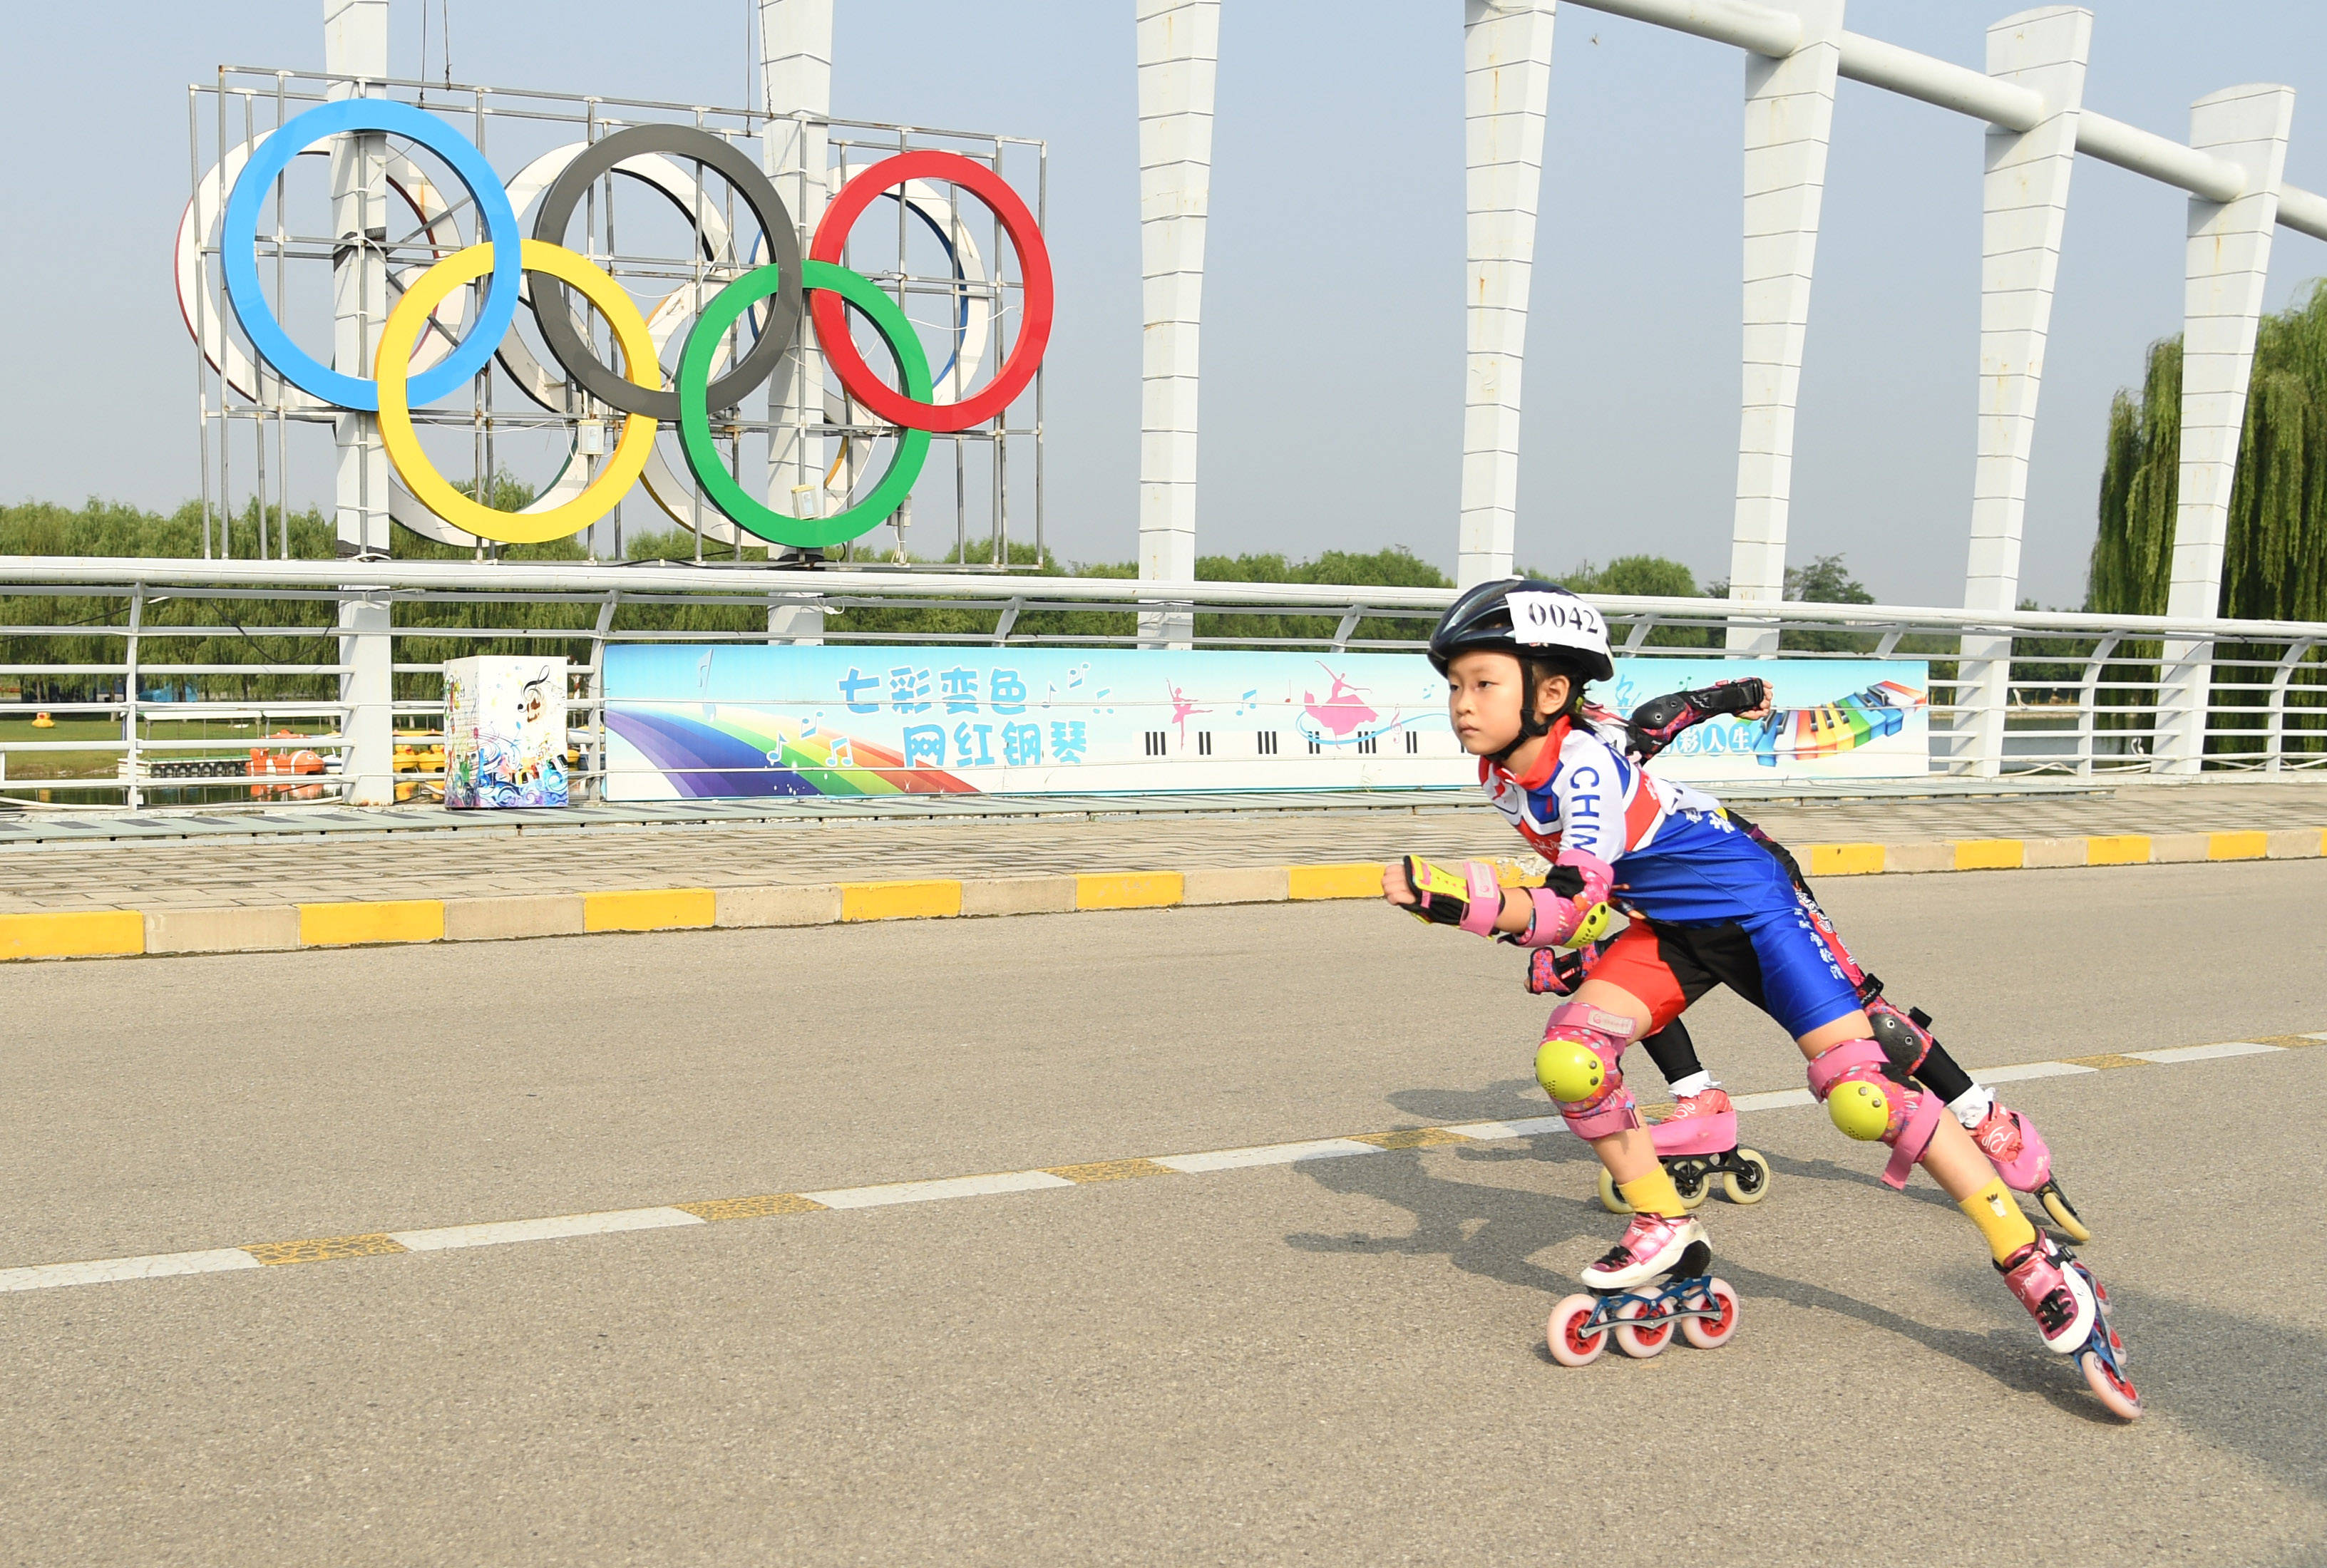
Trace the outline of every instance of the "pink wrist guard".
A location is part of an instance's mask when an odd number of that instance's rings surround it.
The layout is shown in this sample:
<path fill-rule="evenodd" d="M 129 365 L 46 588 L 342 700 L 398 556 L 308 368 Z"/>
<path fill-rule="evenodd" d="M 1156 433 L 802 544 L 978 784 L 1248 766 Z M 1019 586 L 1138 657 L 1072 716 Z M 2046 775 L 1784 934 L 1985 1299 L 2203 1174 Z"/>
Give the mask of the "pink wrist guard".
<path fill-rule="evenodd" d="M 1502 890 L 1495 867 L 1490 863 L 1472 860 L 1463 862 L 1463 869 L 1467 883 L 1467 907 L 1459 929 L 1484 937 L 1493 937 L 1503 909 Z"/>

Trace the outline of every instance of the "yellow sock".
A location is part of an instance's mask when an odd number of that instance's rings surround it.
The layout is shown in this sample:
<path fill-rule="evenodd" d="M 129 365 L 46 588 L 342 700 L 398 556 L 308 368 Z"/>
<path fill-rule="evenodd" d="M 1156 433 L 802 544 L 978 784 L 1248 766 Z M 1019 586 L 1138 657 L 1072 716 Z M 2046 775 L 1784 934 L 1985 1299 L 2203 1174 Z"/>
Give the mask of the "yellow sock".
<path fill-rule="evenodd" d="M 1629 1181 L 1617 1183 L 1618 1191 L 1636 1212 L 1677 1218 L 1685 1215 L 1687 1210 L 1668 1171 L 1659 1164 L 1651 1174 Z"/>
<path fill-rule="evenodd" d="M 1990 1247 L 1994 1257 L 1999 1264 L 2035 1238 L 2035 1230 L 2002 1180 L 1996 1178 L 1958 1205 L 1980 1230 Z"/>

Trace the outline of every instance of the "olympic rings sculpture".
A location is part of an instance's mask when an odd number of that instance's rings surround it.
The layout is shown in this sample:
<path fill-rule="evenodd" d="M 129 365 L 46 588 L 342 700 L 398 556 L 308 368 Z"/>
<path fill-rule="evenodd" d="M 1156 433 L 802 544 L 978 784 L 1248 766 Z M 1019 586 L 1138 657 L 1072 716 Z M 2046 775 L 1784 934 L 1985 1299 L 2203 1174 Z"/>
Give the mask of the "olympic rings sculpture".
<path fill-rule="evenodd" d="M 202 290 L 201 245 L 229 183 L 218 238 L 226 303 L 287 407 L 303 413 L 334 407 L 377 413 L 386 453 L 415 507 L 392 506 L 397 521 L 445 541 L 537 542 L 576 532 L 603 517 L 637 481 L 675 518 L 692 527 L 690 499 L 655 448 L 658 425 L 676 422 L 687 466 L 703 497 L 742 530 L 771 544 L 815 549 L 856 538 L 886 520 L 912 490 L 935 433 L 961 432 L 994 418 L 1028 387 L 1046 351 L 1055 299 L 1047 247 L 1028 208 L 995 170 L 954 153 L 916 150 L 850 169 L 806 248 L 775 186 L 734 143 L 687 126 L 644 124 L 541 155 L 505 186 L 476 146 L 442 118 L 394 100 L 350 98 L 308 110 L 230 154 L 199 184 L 179 229 L 178 289 L 188 325 L 226 385 L 249 397 L 265 379 L 230 339 L 187 303 Z M 276 317 L 258 279 L 257 225 L 266 187 L 321 139 L 353 130 L 398 135 L 440 156 L 465 189 L 479 219 L 476 243 L 463 245 L 444 197 L 406 154 L 388 155 L 388 186 L 420 221 L 416 233 L 434 260 L 389 269 L 401 297 L 388 315 L 369 378 L 332 370 L 299 348 Z M 897 429 L 890 463 L 868 494 L 831 517 L 795 518 L 757 501 L 722 462 L 712 420 L 765 383 L 799 341 L 804 318 L 845 395 Z M 411 411 L 448 396 L 497 360 L 527 398 L 571 418 L 598 403 L 621 415 L 621 435 L 593 477 L 576 450 L 547 489 L 521 511 L 499 510 L 459 491 L 436 470 L 419 443 Z M 691 219 L 707 261 L 735 263 L 734 236 L 672 160 L 692 161 L 724 177 L 761 231 L 752 253 L 769 259 L 721 285 L 686 284 L 644 314 L 611 274 L 561 244 L 574 210 L 593 182 L 613 172 L 645 181 Z M 962 285 L 952 355 L 934 375 L 914 323 L 876 284 L 841 265 L 850 228 L 884 195 L 935 232 Z M 962 187 L 991 208 L 1017 256 L 1024 301 L 1015 341 L 986 386 L 964 395 L 999 327 L 995 305 L 970 300 L 990 275 L 962 221 L 933 191 L 942 182 Z M 877 378 L 850 334 L 851 310 L 866 319 L 886 346 L 901 390 Z M 618 372 L 598 360 L 569 290 L 606 319 L 622 365 Z M 542 364 L 512 329 L 519 303 L 527 305 L 561 375 Z M 659 354 L 686 324 L 673 384 L 664 387 Z M 831 471 L 853 492 L 856 459 L 846 441 Z M 740 322 L 751 341 L 726 365 L 728 339 Z M 483 279 L 472 320 L 459 291 Z M 519 215 L 539 197 L 530 237 L 519 236 Z"/>

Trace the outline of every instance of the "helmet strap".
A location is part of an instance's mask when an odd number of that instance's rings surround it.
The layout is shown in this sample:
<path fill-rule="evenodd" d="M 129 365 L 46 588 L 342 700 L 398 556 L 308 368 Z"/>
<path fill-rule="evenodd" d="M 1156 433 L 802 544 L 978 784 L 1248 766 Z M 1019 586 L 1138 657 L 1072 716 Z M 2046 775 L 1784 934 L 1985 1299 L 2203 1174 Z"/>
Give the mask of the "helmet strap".
<path fill-rule="evenodd" d="M 1523 658 L 1520 661 L 1522 672 L 1523 699 L 1520 730 L 1512 742 L 1500 751 L 1491 754 L 1490 760 L 1499 766 L 1507 767 L 1510 757 L 1519 747 L 1530 740 L 1547 734 L 1560 715 L 1538 713 L 1537 703 L 1537 691 L 1543 675 L 1542 667 Z"/>

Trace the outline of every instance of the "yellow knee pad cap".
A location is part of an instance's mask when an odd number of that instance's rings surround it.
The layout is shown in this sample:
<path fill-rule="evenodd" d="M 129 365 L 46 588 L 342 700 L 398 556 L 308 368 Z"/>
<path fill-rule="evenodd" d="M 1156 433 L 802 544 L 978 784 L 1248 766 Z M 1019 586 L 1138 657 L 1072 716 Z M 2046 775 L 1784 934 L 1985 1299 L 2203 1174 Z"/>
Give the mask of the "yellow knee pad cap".
<path fill-rule="evenodd" d="M 1827 1106 L 1832 1122 L 1843 1134 L 1860 1141 L 1881 1141 L 1891 1129 L 1892 1109 L 1889 1098 L 1878 1084 L 1858 1079 L 1837 1086 L 1827 1097 Z"/>
<path fill-rule="evenodd" d="M 1564 1105 L 1588 1102 L 1598 1094 L 1608 1077 L 1607 1068 L 1599 1053 L 1585 1042 L 1565 1040 L 1546 1040 L 1539 1048 L 1535 1063 L 1537 1080 L 1552 1099 Z"/>

